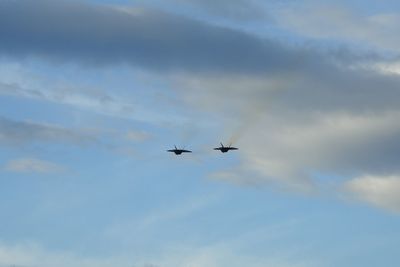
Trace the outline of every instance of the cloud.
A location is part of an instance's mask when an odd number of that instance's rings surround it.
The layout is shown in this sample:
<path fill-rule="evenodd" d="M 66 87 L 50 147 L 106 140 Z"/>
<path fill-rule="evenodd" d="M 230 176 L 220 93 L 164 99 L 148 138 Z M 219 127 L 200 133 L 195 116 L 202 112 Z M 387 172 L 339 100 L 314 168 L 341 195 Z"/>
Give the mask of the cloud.
<path fill-rule="evenodd" d="M 21 173 L 40 173 L 44 174 L 49 173 L 56 173 L 61 172 L 65 169 L 62 166 L 51 162 L 33 158 L 20 158 L 22 159 L 18 159 L 12 160 L 10 161 L 5 164 L 4 169 L 7 171 Z"/>
<path fill-rule="evenodd" d="M 194 6 L 194 7 L 203 9 L 210 14 L 216 16 L 239 21 L 251 21 L 265 19 L 268 17 L 267 13 L 259 2 L 251 0 L 234 0 L 236 1 L 222 0 L 215 1 L 209 0 L 192 0 L 188 1 L 178 0 L 171 1 L 181 4 L 186 4 Z"/>
<path fill-rule="evenodd" d="M 396 175 L 400 173 L 398 161 L 400 148 L 397 141 L 400 131 L 398 120 L 400 109 L 398 104 L 400 76 L 377 69 L 376 61 L 383 65 L 385 60 L 378 55 L 362 55 L 350 49 L 346 51 L 320 51 L 310 47 L 291 46 L 225 27 L 220 27 L 147 8 L 125 8 L 64 1 L 26 1 L 0 1 L 0 35 L 4 40 L 0 45 L 0 53 L 11 58 L 31 56 L 53 61 L 87 63 L 96 65 L 126 63 L 152 75 L 174 89 L 187 107 L 203 112 L 194 119 L 200 125 L 211 118 L 226 141 L 235 141 L 240 148 L 241 162 L 238 173 L 234 175 L 225 172 L 214 174 L 214 178 L 246 185 L 251 184 L 270 183 L 297 191 L 308 192 L 319 189 L 315 179 L 315 173 L 330 175 L 342 175 L 348 178 L 369 174 L 379 176 L 385 173 Z M 384 25 L 390 25 L 397 21 L 396 17 L 380 16 L 368 19 L 367 27 L 346 11 L 333 9 L 322 26 L 318 16 L 329 12 L 306 16 L 301 11 L 304 31 L 327 33 L 326 28 L 332 28 L 336 37 L 344 36 L 357 42 L 367 40 L 371 42 L 382 33 L 369 34 Z M 43 140 L 46 135 L 63 139 L 71 139 L 72 133 L 54 129 L 45 131 L 46 126 L 22 123 L 23 127 L 31 130 L 6 135 L 9 141 L 26 139 Z M 299 17 L 287 10 L 288 23 L 296 24 Z M 8 129 L 19 128 L 3 119 L 1 123 Z M 5 84 L 5 92 L 16 91 L 15 85 Z M 25 91 L 18 92 L 34 97 L 44 93 Z M 68 92 L 67 100 L 75 94 Z M 208 132 L 217 132 L 212 129 L 202 129 Z"/>
<path fill-rule="evenodd" d="M 212 267 L 227 266 L 238 267 L 248 265 L 256 267 L 270 267 L 274 266 L 285 267 L 294 267 L 317 266 L 321 266 L 310 260 L 293 260 L 283 252 L 278 252 L 277 254 L 262 258 L 249 255 L 245 255 L 234 250 L 227 244 L 212 244 L 207 246 L 194 248 L 182 247 L 179 248 L 180 253 L 173 258 L 168 260 L 168 264 L 165 266 L 186 266 L 195 267 L 208 266 Z"/>
<path fill-rule="evenodd" d="M 351 176 L 357 174 L 368 172 L 375 173 L 381 173 L 387 171 L 396 173 L 400 171 L 397 160 L 399 153 L 399 147 L 395 141 L 400 133 L 400 127 L 396 121 L 398 113 L 379 116 L 357 116 L 345 114 L 325 114 L 321 116 L 316 115 L 314 119 L 307 119 L 296 123 L 294 118 L 287 117 L 281 121 L 263 120 L 259 122 L 262 126 L 253 127 L 252 133 L 242 138 L 240 143 L 246 148 L 241 150 L 245 157 L 245 168 L 259 172 L 265 181 L 271 181 L 298 191 L 305 191 L 318 188 L 313 178 L 313 172 L 331 175 Z"/>
<path fill-rule="evenodd" d="M 142 142 L 150 140 L 153 136 L 149 133 L 144 131 L 138 130 L 131 130 L 127 132 L 125 136 L 127 140 L 135 142 Z"/>
<path fill-rule="evenodd" d="M 11 120 L 0 116 L 0 142 L 9 145 L 14 145 L 29 144 L 37 142 L 59 142 L 77 144 L 79 145 L 92 142 L 96 140 L 95 136 L 78 131 L 76 131 L 54 125 L 31 122 Z"/>
<path fill-rule="evenodd" d="M 367 175 L 352 179 L 348 181 L 344 184 L 344 188 L 345 192 L 350 193 L 352 198 L 359 200 L 364 201 L 372 205 L 377 207 L 382 208 L 398 213 L 400 212 L 400 197 L 398 193 L 400 189 L 400 176 L 387 176 L 383 175 L 381 176 Z"/>
<path fill-rule="evenodd" d="M 224 125 L 221 135 L 226 136 L 223 141 L 234 140 L 236 145 L 240 147 L 241 164 L 233 175 L 225 172 L 214 174 L 213 178 L 245 185 L 274 184 L 280 187 L 303 192 L 318 190 L 318 185 L 313 178 L 315 173 L 351 177 L 365 173 L 380 174 L 385 172 L 400 173 L 398 161 L 400 150 L 397 139 L 400 134 L 400 125 L 397 119 L 400 113 L 396 99 L 400 98 L 400 91 L 396 88 L 400 77 L 391 75 L 383 75 L 370 70 L 360 69 L 347 70 L 332 66 L 325 69 L 298 70 L 298 73 L 273 75 L 267 77 L 251 76 L 193 76 L 187 75 L 170 77 L 176 88 L 185 88 L 181 93 L 185 101 L 197 108 L 212 113 L 214 119 Z"/>
<path fill-rule="evenodd" d="M 150 9 L 133 9 L 129 12 L 124 9 L 106 6 L 64 1 L 32 0 L 22 1 L 0 1 L 0 34 L 3 40 L 0 45 L 0 53 L 9 57 L 20 57 L 31 56 L 66 62 L 72 61 L 93 64 L 127 63 L 131 65 L 157 71 L 177 70 L 211 72 L 216 71 L 246 72 L 269 71 L 277 72 L 283 68 L 288 68 L 292 69 L 305 64 L 307 57 L 307 51 L 292 51 L 271 40 L 259 38 L 241 31 L 211 25 L 198 21 Z M 246 56 L 242 56 L 245 50 Z"/>
<path fill-rule="evenodd" d="M 96 266 L 105 267 L 118 265 L 123 266 L 124 264 L 120 261 L 116 259 L 112 261 L 99 259 L 99 260 L 87 258 L 83 258 L 68 252 L 53 251 L 49 251 L 37 244 L 33 243 L 25 243 L 12 246 L 4 244 L 0 244 L 0 265 L 7 266 L 18 266 L 22 267 L 41 266 L 45 267 L 49 266 L 71 267 L 69 266 L 86 267 Z M 124 262 L 125 266 L 128 263 Z"/>
<path fill-rule="evenodd" d="M 165 234 L 160 226 L 162 225 L 168 228 L 168 225 L 175 225 L 186 219 L 192 215 L 203 211 L 210 207 L 219 198 L 215 196 L 210 195 L 206 197 L 189 198 L 182 202 L 173 205 L 166 210 L 165 208 L 150 211 L 140 218 L 136 218 L 118 221 L 110 226 L 105 230 L 105 235 L 112 240 L 117 240 L 126 244 L 135 244 L 138 239 L 148 240 L 148 241 L 152 242 L 159 239 L 159 235 L 163 235 Z M 169 242 L 173 242 L 177 236 L 173 236 Z"/>
<path fill-rule="evenodd" d="M 281 10 L 275 18 L 281 26 L 304 36 L 320 39 L 335 40 L 341 42 L 346 42 L 361 45 L 365 47 L 373 47 L 378 49 L 382 49 L 394 52 L 399 52 L 398 44 L 400 40 L 397 26 L 400 22 L 400 13 L 377 13 L 370 15 L 363 15 L 350 9 L 349 7 L 335 4 L 324 5 L 314 1 L 309 1 L 303 5 Z"/>
<path fill-rule="evenodd" d="M 135 112 L 136 108 L 134 104 L 126 102 L 116 99 L 112 96 L 103 92 L 99 89 L 77 88 L 65 86 L 61 87 L 56 85 L 51 88 L 45 87 L 32 89 L 23 87 L 16 83 L 8 83 L 0 82 L 0 95 L 8 95 L 39 100 L 53 102 L 53 103 L 64 104 L 88 110 L 98 113 L 108 115 L 122 117 L 130 117 Z"/>
<path fill-rule="evenodd" d="M 75 254 L 69 251 L 57 251 L 49 250 L 38 244 L 32 243 L 22 243 L 15 245 L 0 244 L 0 266 L 8 266 L 29 267 L 36 266 L 49 267 L 53 266 L 66 267 L 76 266 L 77 267 L 107 267 L 118 266 L 153 267 L 157 266 L 170 267 L 176 266 L 181 267 L 192 266 L 190 267 L 211 266 L 242 266 L 246 264 L 257 267 L 266 267 L 273 266 L 288 267 L 321 266 L 310 260 L 295 260 L 283 253 L 269 257 L 262 258 L 241 253 L 234 253 L 227 244 L 212 244 L 207 246 L 187 247 L 172 247 L 167 249 L 162 253 L 155 255 L 150 259 L 140 259 L 141 257 L 132 258 L 132 254 L 124 255 L 115 255 L 92 257 L 86 257 Z"/>
<path fill-rule="evenodd" d="M 155 81 L 149 81 L 138 72 L 134 72 L 130 69 L 118 68 L 118 70 L 106 68 L 102 69 L 90 70 L 82 66 L 58 65 L 57 70 L 54 74 L 48 74 L 48 68 L 53 69 L 54 65 L 43 62 L 30 61 L 20 62 L 12 62 L 4 60 L 0 62 L 0 95 L 24 98 L 33 101 L 44 101 L 57 105 L 65 105 L 77 112 L 89 112 L 95 115 L 100 115 L 155 124 L 160 124 L 170 121 L 178 122 L 185 121 L 185 116 L 170 112 L 163 112 L 167 107 L 170 111 L 174 103 L 164 103 L 157 91 L 150 86 Z M 144 93 L 139 89 L 145 84 L 151 87 Z"/>

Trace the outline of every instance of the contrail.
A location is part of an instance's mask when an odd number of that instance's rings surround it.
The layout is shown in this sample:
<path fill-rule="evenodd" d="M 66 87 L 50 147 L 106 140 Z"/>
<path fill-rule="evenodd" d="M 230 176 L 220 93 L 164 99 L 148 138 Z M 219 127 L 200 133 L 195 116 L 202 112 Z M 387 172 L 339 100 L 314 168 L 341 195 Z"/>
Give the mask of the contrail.
<path fill-rule="evenodd" d="M 251 108 L 245 111 L 240 112 L 240 114 L 236 120 L 232 122 L 233 125 L 237 125 L 231 130 L 231 133 L 228 140 L 229 143 L 226 145 L 237 143 L 243 136 L 247 134 L 249 130 L 252 130 L 254 125 L 258 123 L 263 115 L 264 115 L 266 111 L 266 107 L 261 105 L 261 103 L 254 103 L 251 107 Z"/>

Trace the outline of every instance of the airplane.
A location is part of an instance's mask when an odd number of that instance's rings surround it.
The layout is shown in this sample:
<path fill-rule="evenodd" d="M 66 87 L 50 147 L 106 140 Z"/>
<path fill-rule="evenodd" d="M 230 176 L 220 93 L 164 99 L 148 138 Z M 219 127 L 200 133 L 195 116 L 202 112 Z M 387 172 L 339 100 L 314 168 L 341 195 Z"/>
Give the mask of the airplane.
<path fill-rule="evenodd" d="M 167 150 L 167 152 L 173 152 L 177 155 L 181 155 L 183 153 L 192 153 L 192 151 L 183 149 L 179 149 L 175 146 L 174 145 L 175 149 Z"/>
<path fill-rule="evenodd" d="M 225 146 L 221 143 L 220 142 L 221 146 L 222 147 L 214 148 L 214 150 L 219 150 L 223 153 L 225 153 L 229 151 L 230 150 L 237 150 L 239 149 L 235 147 L 231 147 L 231 145 L 227 146 Z"/>

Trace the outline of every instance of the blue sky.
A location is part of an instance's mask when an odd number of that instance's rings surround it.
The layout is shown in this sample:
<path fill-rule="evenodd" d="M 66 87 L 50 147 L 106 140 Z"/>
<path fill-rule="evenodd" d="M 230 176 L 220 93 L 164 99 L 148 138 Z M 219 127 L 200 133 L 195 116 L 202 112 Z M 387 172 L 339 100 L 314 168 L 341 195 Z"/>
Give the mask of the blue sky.
<path fill-rule="evenodd" d="M 400 85 L 399 37 L 400 7 L 397 1 L 247 1 L 241 0 L 89 1 L 11 0 L 0 2 L 0 220 L 0 266 L 87 267 L 131 266 L 140 267 L 201 267 L 245 266 L 263 267 L 398 266 L 400 191 L 399 145 Z M 221 142 L 232 143 L 240 150 L 224 154 L 211 150 Z M 192 154 L 178 156 L 165 152 L 175 145 L 193 150 Z"/>

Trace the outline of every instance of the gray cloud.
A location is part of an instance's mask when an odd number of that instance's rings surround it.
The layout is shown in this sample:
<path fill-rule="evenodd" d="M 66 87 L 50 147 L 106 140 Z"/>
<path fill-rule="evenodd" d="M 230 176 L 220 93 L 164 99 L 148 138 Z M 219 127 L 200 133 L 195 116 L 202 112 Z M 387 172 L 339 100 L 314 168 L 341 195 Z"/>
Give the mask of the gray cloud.
<path fill-rule="evenodd" d="M 293 69 L 297 67 L 315 63 L 306 51 L 294 51 L 285 48 L 273 41 L 259 38 L 243 32 L 221 27 L 213 26 L 194 20 L 144 8 L 129 9 L 118 8 L 74 2 L 41 0 L 37 1 L 27 0 L 20 1 L 0 1 L 0 35 L 2 39 L 0 46 L 0 51 L 3 55 L 20 57 L 29 56 L 35 56 L 57 60 L 69 61 L 74 60 L 93 64 L 126 63 L 155 70 L 227 71 L 254 72 L 264 71 L 276 72 L 283 69 Z"/>
<path fill-rule="evenodd" d="M 241 21 L 248 21 L 259 20 L 268 18 L 267 12 L 264 9 L 261 3 L 256 1 L 250 0 L 211 0 L 175 0 L 171 1 L 181 4 L 188 4 L 198 8 L 200 7 L 210 14 L 220 17 Z"/>
<path fill-rule="evenodd" d="M 11 120 L 0 116 L 0 142 L 11 145 L 29 144 L 36 142 L 64 142 L 76 144 L 83 144 L 95 141 L 95 137 L 92 135 L 53 125 L 36 123 L 32 122 L 18 121 Z"/>
<path fill-rule="evenodd" d="M 241 148 L 242 164 L 235 174 L 225 172 L 212 175 L 213 178 L 245 185 L 259 185 L 263 183 L 271 183 L 298 191 L 309 192 L 318 188 L 318 184 L 314 179 L 316 173 L 327 175 L 338 175 L 348 177 L 358 176 L 367 174 L 384 175 L 400 172 L 399 164 L 400 148 L 398 141 L 400 134 L 400 124 L 398 120 L 400 112 L 397 100 L 400 96 L 398 76 L 386 75 L 363 69 L 344 70 L 331 68 L 329 73 L 322 70 L 301 70 L 292 76 L 288 75 L 271 75 L 265 78 L 258 76 L 174 76 L 170 78 L 177 88 L 186 88 L 182 91 L 185 101 L 200 109 L 214 112 L 214 118 L 221 121 L 225 128 L 223 131 L 224 141 L 233 141 Z"/>
<path fill-rule="evenodd" d="M 336 111 L 363 113 L 370 111 L 398 110 L 398 98 L 400 94 L 398 87 L 400 80 L 399 75 L 384 75 L 373 70 L 360 68 L 352 69 L 344 66 L 340 67 L 332 64 L 322 64 L 313 68 L 299 68 L 295 71 L 283 70 L 279 73 L 259 75 L 233 75 L 229 74 L 223 75 L 218 74 L 210 75 L 196 75 L 180 74 L 169 76 L 177 88 L 183 88 L 182 95 L 189 87 L 192 94 L 186 96 L 194 105 L 212 107 L 220 110 L 226 107 L 245 113 L 249 112 L 253 115 L 272 109 L 284 113 L 323 112 Z M 323 56 L 316 53 L 315 56 L 324 60 Z M 230 101 L 221 102 L 222 98 Z"/>

